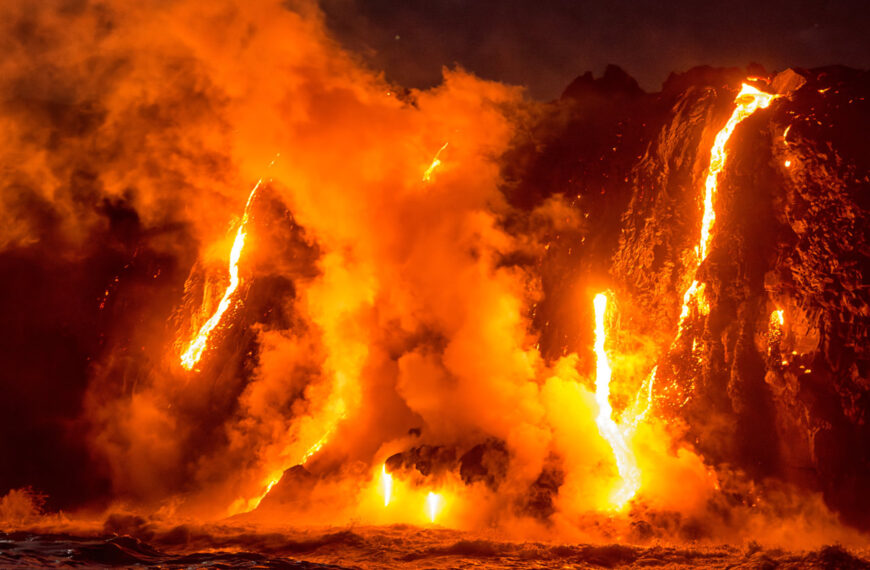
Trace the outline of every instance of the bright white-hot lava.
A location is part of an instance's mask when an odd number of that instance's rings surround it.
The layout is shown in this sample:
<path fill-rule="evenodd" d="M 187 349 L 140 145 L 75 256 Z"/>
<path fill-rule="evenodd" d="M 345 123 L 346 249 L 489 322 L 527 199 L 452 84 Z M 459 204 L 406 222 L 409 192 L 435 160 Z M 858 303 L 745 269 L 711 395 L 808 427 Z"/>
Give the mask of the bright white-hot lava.
<path fill-rule="evenodd" d="M 434 523 L 441 508 L 442 499 L 440 495 L 433 492 L 429 492 L 426 499 L 427 507 L 427 512 L 429 520 Z"/>
<path fill-rule="evenodd" d="M 392 496 L 392 490 L 393 484 L 392 475 L 386 471 L 386 466 L 385 463 L 382 467 L 381 478 L 381 483 L 384 502 L 384 507 L 389 506 Z"/>
<path fill-rule="evenodd" d="M 440 156 L 442 152 L 446 149 L 449 143 L 445 142 L 443 146 L 438 150 L 431 163 L 424 173 L 422 179 L 423 182 L 431 182 L 433 174 L 435 170 L 441 163 Z"/>
<path fill-rule="evenodd" d="M 613 411 L 609 400 L 610 392 L 611 368 L 605 348 L 606 335 L 605 322 L 607 303 L 607 295 L 599 292 L 594 299 L 595 323 L 595 335 L 594 350 L 596 357 L 596 389 L 595 398 L 599 408 L 599 412 L 596 420 L 600 433 L 608 442 L 613 450 L 619 474 L 622 480 L 622 486 L 611 496 L 611 502 L 617 510 L 621 510 L 635 495 L 640 487 L 640 473 L 635 459 L 624 434 L 613 419 Z"/>
<path fill-rule="evenodd" d="M 185 369 L 190 370 L 199 362 L 205 349 L 208 344 L 211 333 L 220 323 L 225 313 L 231 305 L 233 296 L 241 283 L 238 266 L 246 240 L 250 206 L 258 188 L 262 182 L 262 178 L 256 184 L 249 194 L 240 224 L 236 234 L 230 254 L 228 267 L 229 283 L 217 308 L 210 318 L 203 324 L 196 335 L 190 342 L 187 348 L 181 357 L 181 364 Z"/>
<path fill-rule="evenodd" d="M 714 203 L 718 189 L 719 177 L 725 166 L 727 158 L 726 145 L 738 124 L 760 109 L 767 108 L 778 95 L 766 93 L 748 84 L 744 83 L 735 100 L 736 106 L 725 125 L 716 135 L 705 179 L 705 189 L 701 229 L 698 243 L 695 248 L 696 259 L 695 274 L 707 257 L 712 240 L 712 233 L 716 218 Z M 703 297 L 703 285 L 695 278 L 684 294 L 679 323 L 681 333 L 690 311 L 690 305 L 695 304 L 702 310 L 707 307 Z"/>

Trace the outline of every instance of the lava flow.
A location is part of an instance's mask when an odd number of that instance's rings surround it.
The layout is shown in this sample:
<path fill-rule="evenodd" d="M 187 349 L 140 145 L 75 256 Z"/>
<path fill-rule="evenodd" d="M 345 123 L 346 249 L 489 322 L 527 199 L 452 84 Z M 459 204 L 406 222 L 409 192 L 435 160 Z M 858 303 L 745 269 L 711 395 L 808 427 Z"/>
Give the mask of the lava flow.
<path fill-rule="evenodd" d="M 599 410 L 596 420 L 600 433 L 608 442 L 613 451 L 622 485 L 612 496 L 611 501 L 617 510 L 622 509 L 635 495 L 640 487 L 640 473 L 633 454 L 623 432 L 613 419 L 613 411 L 610 402 L 610 394 L 611 368 L 605 347 L 606 337 L 605 319 L 607 310 L 607 295 L 599 292 L 594 299 L 595 327 L 594 350 L 596 357 L 595 397 Z"/>
<path fill-rule="evenodd" d="M 812 564 L 836 566 L 870 531 L 870 353 L 870 149 L 870 75 L 850 68 L 766 70 L 704 67 L 675 73 L 654 93 L 616 66 L 577 77 L 556 99 L 534 100 L 528 90 L 448 67 L 435 87 L 395 85 L 392 73 L 341 46 L 316 0 L 248 2 L 175 0 L 146 6 L 122 1 L 40 3 L 11 0 L 0 29 L 6 59 L 1 67 L 0 222 L 0 371 L 0 566 L 54 564 L 293 566 L 293 559 L 350 567 L 564 566 L 680 563 L 721 566 L 804 560 L 772 549 L 814 548 Z M 36 561 L 28 543 L 74 540 L 104 542 L 105 552 L 83 542 Z M 262 166 L 279 150 L 292 158 Z"/>
<path fill-rule="evenodd" d="M 181 364 L 185 369 L 190 370 L 198 363 L 208 344 L 210 336 L 215 328 L 219 325 L 226 311 L 230 308 L 233 296 L 241 283 L 238 266 L 245 244 L 250 207 L 257 190 L 262 182 L 262 178 L 256 184 L 249 194 L 237 232 L 230 253 L 228 267 L 228 274 L 229 282 L 223 295 L 217 307 L 211 317 L 202 325 L 181 356 Z"/>
<path fill-rule="evenodd" d="M 697 274 L 698 269 L 707 258 L 713 236 L 712 231 L 716 220 L 715 201 L 719 183 L 719 177 L 725 166 L 727 158 L 726 146 L 737 125 L 757 111 L 768 107 L 777 96 L 762 91 L 744 82 L 735 100 L 735 108 L 724 126 L 716 135 L 710 154 L 710 160 L 706 175 L 702 217 L 699 241 L 695 248 L 695 269 L 693 273 Z M 693 304 L 703 315 L 710 311 L 704 297 L 704 286 L 694 277 L 692 283 L 683 295 L 679 326 L 681 335 L 690 312 L 690 308 Z"/>
<path fill-rule="evenodd" d="M 431 182 L 433 174 L 436 168 L 441 165 L 441 161 L 440 156 L 442 152 L 446 149 L 449 143 L 445 142 L 435 155 L 431 163 L 424 172 L 422 179 L 423 182 Z"/>

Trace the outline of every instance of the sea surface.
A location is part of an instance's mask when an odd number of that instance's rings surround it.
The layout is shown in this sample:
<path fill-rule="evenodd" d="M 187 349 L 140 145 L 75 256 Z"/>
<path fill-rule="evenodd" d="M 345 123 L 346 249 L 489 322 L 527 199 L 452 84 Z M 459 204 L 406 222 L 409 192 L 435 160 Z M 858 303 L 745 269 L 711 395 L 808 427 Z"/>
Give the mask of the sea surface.
<path fill-rule="evenodd" d="M 870 569 L 870 551 L 851 551 L 836 545 L 805 551 L 763 548 L 753 543 L 740 546 L 651 546 L 568 544 L 555 544 L 474 538 L 462 532 L 443 529 L 426 529 L 398 525 L 322 532 L 270 533 L 245 532 L 213 534 L 181 530 L 154 536 L 152 542 L 129 536 L 88 536 L 26 532 L 0 532 L 0 568 L 47 567 L 84 568 L 125 567 L 181 569 L 208 568 L 271 568 L 284 569 L 367 568 L 514 568 L 558 569 L 581 568 L 791 568 Z"/>

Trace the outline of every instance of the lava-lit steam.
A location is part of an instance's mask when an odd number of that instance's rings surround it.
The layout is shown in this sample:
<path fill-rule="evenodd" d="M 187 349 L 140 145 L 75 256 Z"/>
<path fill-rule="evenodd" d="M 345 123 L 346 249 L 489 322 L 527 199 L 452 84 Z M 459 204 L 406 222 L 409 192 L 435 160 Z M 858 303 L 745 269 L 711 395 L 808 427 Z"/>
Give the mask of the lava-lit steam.
<path fill-rule="evenodd" d="M 146 8 L 117 1 L 42 8 L 16 1 L 0 28 L 7 53 L 0 84 L 17 98 L 0 109 L 6 130 L 0 263 L 9 277 L 0 296 L 11 317 L 10 369 L 9 424 L 32 439 L 0 441 L 20 468 L 8 468 L 1 511 L 9 520 L 59 524 L 98 515 L 108 532 L 170 532 L 180 524 L 243 526 L 399 525 L 502 532 L 526 540 L 739 540 L 768 528 L 771 541 L 849 537 L 827 507 L 849 510 L 833 481 L 861 481 L 843 453 L 823 461 L 841 433 L 862 441 L 861 383 L 859 253 L 830 254 L 851 242 L 812 234 L 802 216 L 846 212 L 835 227 L 858 243 L 859 201 L 844 188 L 835 204 L 803 195 L 822 184 L 807 173 L 814 136 L 791 109 L 800 94 L 819 107 L 836 92 L 806 91 L 797 73 L 744 85 L 744 71 L 708 70 L 670 80 L 662 94 L 650 95 L 610 68 L 604 97 L 590 75 L 549 105 L 530 100 L 521 89 L 446 68 L 442 84 L 429 90 L 401 90 L 334 42 L 314 2 L 172 2 Z M 766 470 L 726 438 L 734 425 L 778 446 L 782 461 Z M 670 407 L 663 394 L 697 383 L 699 390 Z M 861 177 L 853 164 L 837 172 L 835 190 Z M 820 273 L 842 269 L 846 292 Z M 262 165 L 279 152 L 283 158 L 262 178 Z M 792 472 L 812 464 L 816 480 Z M 767 525 L 790 517 L 801 524 Z"/>

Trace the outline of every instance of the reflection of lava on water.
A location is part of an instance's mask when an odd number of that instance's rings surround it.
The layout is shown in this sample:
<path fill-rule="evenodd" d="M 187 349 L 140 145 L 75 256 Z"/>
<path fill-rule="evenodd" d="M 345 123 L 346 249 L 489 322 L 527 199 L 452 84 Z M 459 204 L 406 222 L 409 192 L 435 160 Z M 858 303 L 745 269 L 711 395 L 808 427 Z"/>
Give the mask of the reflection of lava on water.
<path fill-rule="evenodd" d="M 719 546 L 693 547 L 650 547 L 627 545 L 556 545 L 534 541 L 510 542 L 444 529 L 436 530 L 399 527 L 357 528 L 353 530 L 301 533 L 297 531 L 259 535 L 248 532 L 228 533 L 211 529 L 201 532 L 179 527 L 171 535 L 154 537 L 152 544 L 128 535 L 98 539 L 60 534 L 0 533 L 3 549 L 0 560 L 4 566 L 77 567 L 138 566 L 174 568 L 206 567 L 229 568 L 256 568 L 331 569 L 370 567 L 385 568 L 423 567 L 437 569 L 464 567 L 513 568 L 528 566 L 544 569 L 560 569 L 568 565 L 592 566 L 608 568 L 630 566 L 694 567 L 773 566 L 807 568 L 865 568 L 867 563 L 839 546 L 829 546 L 798 554 L 776 549 L 766 549 L 754 543 L 742 548 Z M 187 538 L 188 544 L 180 549 L 178 537 Z"/>
<path fill-rule="evenodd" d="M 659 93 L 645 93 L 619 68 L 577 78 L 552 104 L 535 103 L 515 88 L 446 70 L 442 86 L 426 91 L 395 89 L 330 40 L 316 11 L 267 5 L 239 11 L 222 2 L 206 8 L 182 2 L 141 14 L 110 2 L 102 10 L 89 5 L 64 18 L 19 6 L 4 25 L 16 40 L 3 85 L 13 96 L 0 110 L 6 129 L 0 265 L 5 268 L 0 307 L 8 322 L 2 361 L 6 373 L 0 490 L 2 564 L 295 564 L 403 564 L 670 564 L 753 563 L 859 564 L 848 551 L 828 544 L 861 545 L 870 529 L 868 299 L 868 73 L 839 67 L 778 72 L 701 68 L 670 77 Z M 796 544 L 811 550 L 803 555 L 771 549 Z M 51 68 L 52 82 L 31 72 Z"/>

